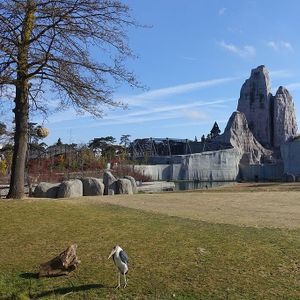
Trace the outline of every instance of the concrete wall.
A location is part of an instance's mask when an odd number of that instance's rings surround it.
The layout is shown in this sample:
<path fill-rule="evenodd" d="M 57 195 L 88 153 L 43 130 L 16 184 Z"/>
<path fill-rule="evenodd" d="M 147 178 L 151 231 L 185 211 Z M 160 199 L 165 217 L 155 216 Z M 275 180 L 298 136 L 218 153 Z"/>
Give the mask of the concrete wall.
<path fill-rule="evenodd" d="M 281 180 L 283 176 L 284 171 L 284 167 L 282 162 L 277 164 L 271 164 L 251 165 L 243 166 L 242 164 L 240 167 L 240 178 L 247 181 L 254 181 L 259 180 L 257 181 L 277 180 Z"/>
<path fill-rule="evenodd" d="M 134 169 L 145 175 L 150 176 L 154 180 L 180 180 L 221 181 L 227 181 L 236 180 L 239 172 L 239 163 L 241 156 L 239 152 L 235 149 L 227 149 L 225 150 L 213 151 L 187 155 L 174 156 L 166 158 L 160 158 L 162 163 L 167 160 L 169 164 L 145 165 L 135 165 Z"/>
<path fill-rule="evenodd" d="M 284 173 L 292 174 L 296 176 L 300 174 L 300 140 L 294 140 L 294 141 L 286 143 L 281 146 L 281 155 L 283 160 L 284 166 Z"/>

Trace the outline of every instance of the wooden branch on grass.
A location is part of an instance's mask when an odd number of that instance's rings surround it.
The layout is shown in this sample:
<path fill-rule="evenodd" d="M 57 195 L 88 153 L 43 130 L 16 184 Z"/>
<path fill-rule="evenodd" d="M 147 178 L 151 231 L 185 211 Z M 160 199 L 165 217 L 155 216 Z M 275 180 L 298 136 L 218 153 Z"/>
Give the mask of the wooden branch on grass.
<path fill-rule="evenodd" d="M 47 262 L 40 265 L 40 270 L 38 276 L 41 277 L 53 277 L 58 276 L 67 275 L 74 270 L 75 270 L 80 262 L 76 254 L 77 245 L 76 244 L 69 246 L 67 249 L 51 260 Z"/>

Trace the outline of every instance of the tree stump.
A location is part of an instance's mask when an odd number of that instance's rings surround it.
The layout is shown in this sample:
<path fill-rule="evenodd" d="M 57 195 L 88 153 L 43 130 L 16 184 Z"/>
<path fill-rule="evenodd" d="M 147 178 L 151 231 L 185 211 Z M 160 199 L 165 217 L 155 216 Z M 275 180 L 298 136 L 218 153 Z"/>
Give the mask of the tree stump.
<path fill-rule="evenodd" d="M 75 270 L 80 262 L 77 257 L 76 253 L 77 245 L 75 244 L 70 246 L 56 257 L 49 261 L 40 265 L 40 270 L 38 276 L 41 277 L 51 277 L 58 276 L 67 275 L 74 270 Z"/>

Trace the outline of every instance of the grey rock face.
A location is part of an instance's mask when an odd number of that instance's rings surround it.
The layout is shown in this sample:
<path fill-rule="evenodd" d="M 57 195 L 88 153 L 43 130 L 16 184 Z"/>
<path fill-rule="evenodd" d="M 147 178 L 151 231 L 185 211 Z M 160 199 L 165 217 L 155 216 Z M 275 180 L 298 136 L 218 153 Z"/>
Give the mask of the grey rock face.
<path fill-rule="evenodd" d="M 116 194 L 133 194 L 131 181 L 129 179 L 123 178 L 122 179 L 118 179 L 116 182 Z"/>
<path fill-rule="evenodd" d="M 60 183 L 54 183 L 40 182 L 36 187 L 33 194 L 33 197 L 42 198 L 57 198 L 58 188 L 59 190 Z"/>
<path fill-rule="evenodd" d="M 248 124 L 249 128 L 252 132 L 255 138 L 264 146 L 271 146 L 270 113 L 270 102 L 272 97 L 269 76 L 268 71 L 264 66 L 260 66 L 251 71 L 251 75 L 249 79 L 246 80 L 241 89 L 238 104 L 237 110 L 244 113 L 246 117 Z"/>
<path fill-rule="evenodd" d="M 249 128 L 258 142 L 266 148 L 278 148 L 290 138 L 297 134 L 297 126 L 294 105 L 291 96 L 286 88 L 280 86 L 275 96 L 271 95 L 271 89 L 268 71 L 264 66 L 260 66 L 251 71 L 251 75 L 249 79 L 246 80 L 241 89 L 237 110 L 245 114 Z"/>
<path fill-rule="evenodd" d="M 231 181 L 236 180 L 239 170 L 239 164 L 241 157 L 241 153 L 236 149 L 233 148 L 229 149 L 205 152 L 186 155 L 182 155 L 172 156 L 170 164 L 142 165 L 135 165 L 134 167 L 135 171 L 139 172 L 148 176 L 153 180 L 190 180 L 211 181 L 209 180 L 218 181 Z"/>
<path fill-rule="evenodd" d="M 300 150 L 300 140 L 296 138 L 296 140 L 290 142 L 284 143 L 286 144 L 281 145 L 281 156 L 283 160 L 284 166 L 284 173 L 289 174 L 293 174 L 297 176 L 300 175 L 300 154 L 299 156 Z"/>
<path fill-rule="evenodd" d="M 132 189 L 133 193 L 137 193 L 138 191 L 136 181 L 132 176 L 124 176 L 125 179 L 129 179 L 131 181 Z"/>
<path fill-rule="evenodd" d="M 105 187 L 104 191 L 104 195 L 114 195 L 115 193 L 115 186 L 114 182 L 117 180 L 112 174 L 110 171 L 105 171 L 103 175 L 103 182 Z"/>
<path fill-rule="evenodd" d="M 222 135 L 218 136 L 215 140 L 225 144 L 230 144 L 233 148 L 238 149 L 244 160 L 247 160 L 247 164 L 256 164 L 262 162 L 262 160 L 270 157 L 272 153 L 271 151 L 264 148 L 256 139 L 250 130 L 245 116 L 242 112 L 237 111 L 232 114 Z"/>
<path fill-rule="evenodd" d="M 71 180 L 62 182 L 59 188 L 57 196 L 58 198 L 62 198 L 79 197 L 83 196 L 83 186 L 82 181 L 78 179 L 73 179 L 75 180 Z"/>
<path fill-rule="evenodd" d="M 295 182 L 295 176 L 293 174 L 285 173 L 283 176 L 283 181 L 286 182 Z"/>
<path fill-rule="evenodd" d="M 284 143 L 291 137 L 297 135 L 297 125 L 294 104 L 291 96 L 286 88 L 280 86 L 277 91 L 274 97 L 273 102 L 273 107 L 274 115 L 273 113 L 274 130 L 274 134 L 273 143 L 274 147 L 279 147 Z"/>
<path fill-rule="evenodd" d="M 100 179 L 91 177 L 84 177 L 86 178 L 82 178 L 81 180 L 83 184 L 83 196 L 92 196 L 103 195 L 104 193 L 104 185 Z"/>

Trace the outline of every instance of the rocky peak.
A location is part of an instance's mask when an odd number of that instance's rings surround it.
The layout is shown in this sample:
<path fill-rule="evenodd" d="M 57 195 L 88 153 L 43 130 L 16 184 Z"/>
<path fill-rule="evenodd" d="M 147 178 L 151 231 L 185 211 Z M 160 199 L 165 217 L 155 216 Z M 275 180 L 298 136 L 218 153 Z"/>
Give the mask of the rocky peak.
<path fill-rule="evenodd" d="M 250 77 L 246 80 L 241 89 L 238 104 L 237 110 L 243 113 L 247 119 L 248 125 L 254 136 L 262 145 L 269 147 L 271 146 L 270 114 L 270 101 L 272 97 L 271 90 L 269 75 L 267 68 L 262 65 L 254 69 L 252 69 Z"/>
<path fill-rule="evenodd" d="M 248 126 L 246 116 L 241 112 L 237 111 L 233 112 L 229 120 L 225 129 L 224 133 L 214 140 L 226 144 L 230 144 L 233 148 L 238 149 L 242 156 L 246 159 L 247 163 L 252 164 L 257 164 L 267 159 L 270 159 L 272 152 L 266 149 L 256 140 Z"/>
<path fill-rule="evenodd" d="M 293 101 L 291 96 L 288 90 L 284 87 L 280 86 L 277 91 L 273 99 L 273 147 L 279 147 L 284 143 L 291 137 L 297 135 L 297 126 L 295 110 Z"/>

